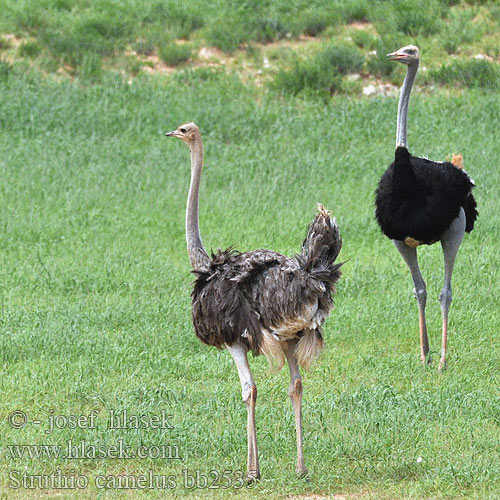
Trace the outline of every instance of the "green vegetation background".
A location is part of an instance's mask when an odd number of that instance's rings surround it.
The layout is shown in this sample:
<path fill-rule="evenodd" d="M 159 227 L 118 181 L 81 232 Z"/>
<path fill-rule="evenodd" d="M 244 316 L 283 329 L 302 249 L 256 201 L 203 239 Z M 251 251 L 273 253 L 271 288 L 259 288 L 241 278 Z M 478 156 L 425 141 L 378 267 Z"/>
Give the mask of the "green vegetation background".
<path fill-rule="evenodd" d="M 484 51 L 495 30 L 474 42 L 458 42 L 456 58 L 445 51 L 446 30 L 457 12 L 475 12 L 487 24 L 495 21 L 496 5 L 434 2 L 373 2 L 375 12 L 407 12 L 412 26 L 420 21 L 418 32 L 394 31 L 369 17 L 337 17 L 314 35 L 322 37 L 318 60 L 336 66 L 332 78 L 345 82 L 337 87 L 310 86 L 291 92 L 275 83 L 312 64 L 306 49 L 279 62 L 267 85 L 252 85 L 235 68 L 199 68 L 193 60 L 165 76 L 129 72 L 125 64 L 127 45 L 142 42 L 147 10 L 142 2 L 6 2 L 0 3 L 1 29 L 23 43 L 2 42 L 0 72 L 0 198 L 2 202 L 0 249 L 0 453 L 2 498 L 196 498 L 282 498 L 340 494 L 364 498 L 500 498 L 500 350 L 498 339 L 500 203 L 494 193 L 499 184 L 498 102 L 495 54 L 477 62 L 474 51 Z M 326 350 L 314 368 L 304 376 L 304 429 L 309 481 L 295 479 L 295 437 L 286 370 L 273 374 L 262 357 L 251 360 L 259 391 L 257 422 L 263 480 L 251 490 L 189 490 L 182 486 L 182 470 L 241 470 L 245 468 L 246 416 L 235 368 L 227 353 L 205 347 L 195 338 L 190 321 L 190 271 L 185 249 L 183 216 L 189 178 L 189 154 L 183 145 L 163 137 L 163 133 L 190 119 L 199 123 L 205 141 L 206 163 L 201 196 L 201 229 L 206 247 L 270 248 L 290 255 L 297 251 L 319 201 L 336 215 L 344 239 L 343 260 L 347 260 L 336 298 L 336 308 L 325 327 Z M 454 79 L 440 86 L 421 72 L 410 107 L 409 138 L 412 152 L 439 160 L 459 151 L 476 182 L 480 217 L 476 230 L 464 239 L 454 274 L 454 301 L 451 309 L 449 370 L 437 374 L 440 333 L 439 293 L 442 277 L 442 254 L 437 245 L 419 250 L 429 293 L 428 320 L 434 364 L 424 369 L 418 361 L 417 317 L 409 272 L 390 242 L 381 235 L 373 216 L 373 190 L 393 154 L 397 97 L 357 98 L 359 88 L 345 87 L 348 73 L 361 70 L 363 79 L 401 82 L 401 68 L 377 75 L 370 50 L 344 38 L 353 20 L 370 22 L 369 32 L 377 44 L 391 36 L 390 51 L 411 40 L 421 46 L 423 63 L 438 72 L 452 64 L 482 65 L 493 73 L 467 73 L 470 84 Z M 179 478 L 175 491 L 31 491 L 9 488 L 9 470 L 45 475 L 59 469 L 68 474 L 135 475 L 149 471 Z M 12 459 L 8 444 L 66 444 L 70 439 L 108 447 L 121 438 L 133 447 L 166 443 L 179 446 L 181 460 L 99 460 Z M 235 3 L 175 3 L 176 8 L 192 21 L 188 33 L 193 48 L 215 45 L 209 34 L 226 25 L 221 16 L 243 20 Z M 16 408 L 44 421 L 50 413 L 78 415 L 101 409 L 99 429 L 60 429 L 49 435 L 35 425 L 13 430 L 6 418 Z M 173 416 L 174 429 L 162 432 L 150 429 L 111 432 L 104 427 L 109 409 L 156 415 L 165 407 Z M 302 26 L 292 33 L 305 33 L 303 12 L 345 12 L 348 7 L 363 9 L 364 2 L 289 4 L 271 2 L 255 12 Z M 60 42 L 79 33 L 103 43 L 85 24 L 90 18 L 116 30 L 108 54 L 77 40 L 60 54 L 49 41 L 52 32 Z M 248 41 L 267 42 L 246 34 L 235 50 L 242 61 L 262 58 L 267 45 L 248 50 Z M 173 3 L 161 2 L 168 14 L 151 16 L 158 31 L 172 23 Z M 438 7 L 441 15 L 417 21 Z M 346 53 L 350 68 L 340 72 Z M 62 75 L 56 70 L 66 63 L 70 68 Z M 187 34 L 174 32 L 171 40 Z"/>

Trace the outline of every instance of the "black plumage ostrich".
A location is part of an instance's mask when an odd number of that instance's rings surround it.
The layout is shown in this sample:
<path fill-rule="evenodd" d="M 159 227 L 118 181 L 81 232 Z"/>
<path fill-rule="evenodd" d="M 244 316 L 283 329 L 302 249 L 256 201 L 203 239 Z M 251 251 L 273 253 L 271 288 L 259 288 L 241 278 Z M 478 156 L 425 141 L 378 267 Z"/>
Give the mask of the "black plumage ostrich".
<path fill-rule="evenodd" d="M 331 295 L 340 276 L 340 264 L 335 262 L 341 248 L 341 239 L 337 225 L 322 206 L 309 227 L 299 255 L 291 258 L 263 249 L 242 253 L 231 250 L 221 251 L 209 257 L 203 246 L 199 231 L 198 216 L 199 189 L 203 163 L 202 139 L 198 127 L 193 123 L 188 123 L 165 135 L 179 138 L 189 147 L 191 154 L 191 176 L 186 215 L 186 232 L 187 248 L 193 271 L 196 277 L 192 294 L 192 318 L 196 334 L 203 343 L 220 348 L 226 347 L 235 361 L 242 388 L 242 396 L 248 411 L 247 431 L 248 443 L 247 476 L 250 481 L 260 477 L 255 424 L 255 409 L 257 390 L 248 363 L 247 354 L 249 350 L 255 355 L 263 353 L 269 358 L 277 360 L 281 367 L 287 357 L 291 378 L 289 393 L 295 414 L 297 447 L 297 474 L 302 475 L 307 473 L 303 458 L 301 412 L 302 385 L 299 365 L 307 368 L 318 355 L 323 345 L 321 327 L 333 306 Z"/>
<path fill-rule="evenodd" d="M 410 155 L 407 146 L 407 116 L 410 92 L 417 73 L 419 62 L 419 51 L 417 47 L 410 45 L 388 55 L 388 59 L 408 65 L 407 73 L 401 90 L 398 108 L 397 133 L 395 160 L 381 177 L 376 193 L 376 217 L 382 230 L 387 237 L 391 238 L 410 269 L 415 287 L 414 293 L 418 302 L 421 358 L 424 363 L 431 361 L 428 357 L 429 347 L 425 317 L 427 290 L 418 265 L 416 246 L 423 244 L 432 244 L 440 240 L 444 255 L 444 284 L 439 297 L 442 314 L 442 345 L 439 369 L 444 369 L 446 365 L 448 310 L 452 299 L 451 282 L 454 261 L 465 231 L 472 232 L 477 215 L 476 203 L 472 194 L 473 182 L 466 172 L 449 162 L 436 162 Z"/>

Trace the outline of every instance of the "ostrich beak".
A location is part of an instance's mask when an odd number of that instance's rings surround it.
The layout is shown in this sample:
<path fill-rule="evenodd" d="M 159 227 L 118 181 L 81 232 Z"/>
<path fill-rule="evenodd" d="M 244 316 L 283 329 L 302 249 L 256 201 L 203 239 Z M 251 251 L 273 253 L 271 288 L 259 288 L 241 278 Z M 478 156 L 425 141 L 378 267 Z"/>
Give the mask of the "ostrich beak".
<path fill-rule="evenodd" d="M 396 60 L 396 61 L 405 57 L 405 55 L 404 54 L 400 54 L 397 50 L 396 52 L 390 53 L 386 56 L 388 60 Z"/>
<path fill-rule="evenodd" d="M 175 136 L 176 132 L 175 130 L 170 132 L 165 133 L 165 136 L 169 137 L 171 136 Z"/>

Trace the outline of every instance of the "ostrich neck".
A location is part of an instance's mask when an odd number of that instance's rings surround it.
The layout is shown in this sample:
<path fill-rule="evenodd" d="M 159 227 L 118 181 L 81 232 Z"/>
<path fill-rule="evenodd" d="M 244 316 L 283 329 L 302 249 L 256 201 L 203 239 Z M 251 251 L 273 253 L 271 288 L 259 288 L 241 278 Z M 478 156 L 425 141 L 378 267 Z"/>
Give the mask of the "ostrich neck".
<path fill-rule="evenodd" d="M 187 249 L 191 264 L 194 270 L 207 270 L 209 265 L 209 258 L 203 246 L 199 229 L 199 190 L 203 165 L 203 149 L 200 137 L 190 148 L 191 156 L 191 179 L 187 203 L 186 218 L 186 233 Z"/>
<path fill-rule="evenodd" d="M 410 95 L 411 91 L 417 72 L 419 64 L 418 59 L 416 62 L 408 66 L 407 73 L 403 85 L 401 89 L 398 107 L 397 132 L 396 147 L 401 146 L 407 148 L 407 119 Z"/>

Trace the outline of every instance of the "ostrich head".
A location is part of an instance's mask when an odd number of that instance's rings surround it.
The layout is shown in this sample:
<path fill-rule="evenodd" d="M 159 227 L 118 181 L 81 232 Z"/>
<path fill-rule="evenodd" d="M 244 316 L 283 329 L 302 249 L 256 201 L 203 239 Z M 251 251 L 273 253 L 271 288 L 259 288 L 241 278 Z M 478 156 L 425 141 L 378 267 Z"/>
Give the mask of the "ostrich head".
<path fill-rule="evenodd" d="M 409 45 L 399 49 L 395 52 L 387 54 L 387 58 L 392 61 L 396 61 L 404 64 L 409 66 L 418 62 L 419 60 L 419 48 L 413 45 Z"/>
<path fill-rule="evenodd" d="M 175 130 L 164 134 L 169 137 L 176 137 L 180 139 L 184 142 L 190 147 L 196 140 L 200 138 L 200 134 L 198 126 L 195 123 L 191 122 L 180 126 Z"/>

